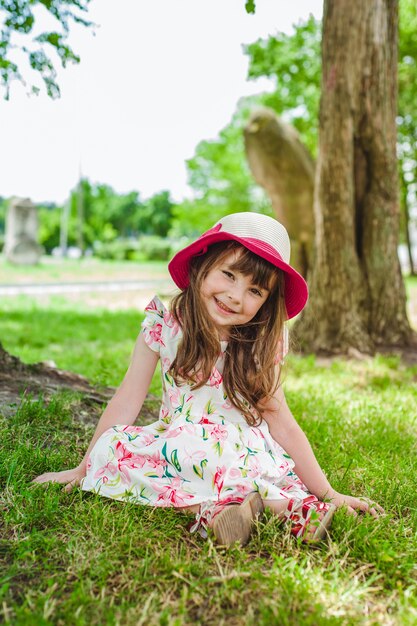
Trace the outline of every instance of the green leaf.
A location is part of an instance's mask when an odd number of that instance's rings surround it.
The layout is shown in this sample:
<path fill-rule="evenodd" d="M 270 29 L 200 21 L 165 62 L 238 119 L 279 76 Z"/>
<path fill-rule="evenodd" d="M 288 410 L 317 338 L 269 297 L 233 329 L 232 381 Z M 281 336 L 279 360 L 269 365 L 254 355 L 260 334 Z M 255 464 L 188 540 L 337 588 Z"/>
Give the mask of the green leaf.
<path fill-rule="evenodd" d="M 176 448 L 171 454 L 171 464 L 175 467 L 178 472 L 181 472 L 181 468 L 182 469 L 178 459 L 178 453 Z"/>
<path fill-rule="evenodd" d="M 193 470 L 198 477 L 199 475 L 199 478 L 203 479 L 203 469 L 200 469 L 197 465 L 193 465 Z"/>
<path fill-rule="evenodd" d="M 256 7 L 255 4 L 255 0 L 246 0 L 245 7 L 247 13 L 250 14 L 254 14 L 255 12 Z"/>
<path fill-rule="evenodd" d="M 170 462 L 167 456 L 166 452 L 167 446 L 167 444 L 166 441 L 161 451 L 162 454 L 165 459 L 168 463 Z"/>

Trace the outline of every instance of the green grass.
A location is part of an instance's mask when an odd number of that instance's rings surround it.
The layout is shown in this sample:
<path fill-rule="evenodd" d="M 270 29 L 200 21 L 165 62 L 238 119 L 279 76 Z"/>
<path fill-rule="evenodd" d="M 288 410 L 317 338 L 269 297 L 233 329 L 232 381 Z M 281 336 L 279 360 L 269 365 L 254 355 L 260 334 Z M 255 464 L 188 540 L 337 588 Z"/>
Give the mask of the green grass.
<path fill-rule="evenodd" d="M 0 256 L 0 284 L 53 282 L 90 281 L 95 279 L 100 280 L 105 280 L 121 278 L 135 280 L 142 278 L 152 279 L 153 277 L 168 275 L 166 262 L 162 261 L 143 262 L 102 260 L 95 258 L 85 258 L 77 260 L 69 259 L 57 259 L 50 256 L 43 256 L 39 264 L 34 266 L 18 266 L 7 262 L 4 257 Z"/>
<path fill-rule="evenodd" d="M 44 471 L 61 469 L 78 463 L 91 436 L 91 429 L 73 418 L 74 398 L 67 394 L 57 394 L 49 404 L 29 398 L 9 418 L 0 420 L 0 568 L 0 614 L 6 622 L 19 625 L 67 624 L 74 625 L 106 624 L 179 626 L 191 624 L 217 625 L 389 625 L 410 626 L 417 623 L 417 513 L 416 476 L 417 368 L 406 368 L 394 357 L 380 357 L 358 362 L 338 360 L 324 364 L 311 357 L 289 359 L 285 380 L 288 402 L 310 440 L 335 489 L 370 497 L 382 504 L 388 513 L 376 521 L 366 516 L 353 518 L 338 510 L 333 524 L 330 541 L 317 548 L 299 545 L 273 516 L 266 513 L 246 548 L 222 549 L 186 531 L 189 518 L 172 510 L 158 510 L 108 500 L 76 490 L 67 495 L 56 485 L 31 487 L 31 478 Z M 117 384 L 124 372 L 141 319 L 137 312 L 71 311 L 61 299 L 46 312 L 23 298 L 1 305 L 0 336 L 6 348 L 30 361 L 54 358 L 59 366 L 83 373 L 96 381 Z"/>
<path fill-rule="evenodd" d="M 4 299 L 0 324 L 0 338 L 6 350 L 19 356 L 26 363 L 33 363 L 45 360 L 53 360 L 59 368 L 75 371 L 85 376 L 95 383 L 110 385 L 117 385 L 121 380 L 127 368 L 135 340 L 140 330 L 140 326 L 143 316 L 140 312 L 130 310 L 114 313 L 100 309 L 72 309 L 63 298 L 54 297 L 48 309 L 37 305 L 28 297 L 22 295 L 18 298 Z"/>

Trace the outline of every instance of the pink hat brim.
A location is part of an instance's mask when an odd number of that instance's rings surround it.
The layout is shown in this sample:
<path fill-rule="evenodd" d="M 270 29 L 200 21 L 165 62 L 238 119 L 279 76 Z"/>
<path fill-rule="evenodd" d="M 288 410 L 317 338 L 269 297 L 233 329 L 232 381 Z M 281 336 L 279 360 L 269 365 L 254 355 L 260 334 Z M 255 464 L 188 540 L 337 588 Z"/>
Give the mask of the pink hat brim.
<path fill-rule="evenodd" d="M 306 281 L 297 271 L 282 259 L 274 248 L 261 240 L 253 238 L 245 238 L 239 237 L 226 231 L 216 231 L 212 229 L 176 254 L 169 263 L 168 268 L 172 278 L 177 286 L 182 290 L 186 289 L 189 284 L 189 270 L 191 259 L 195 256 L 204 254 L 209 246 L 221 241 L 234 240 L 280 269 L 285 273 L 285 300 L 288 319 L 295 317 L 304 307 L 308 299 L 308 289 Z"/>

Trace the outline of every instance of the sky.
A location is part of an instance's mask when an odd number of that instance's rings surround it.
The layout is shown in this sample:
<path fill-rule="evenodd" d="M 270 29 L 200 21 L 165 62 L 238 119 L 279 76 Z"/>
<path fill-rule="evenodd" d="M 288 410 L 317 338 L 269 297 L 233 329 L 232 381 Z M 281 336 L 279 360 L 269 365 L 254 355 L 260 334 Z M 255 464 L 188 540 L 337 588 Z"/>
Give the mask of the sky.
<path fill-rule="evenodd" d="M 81 174 L 95 183 L 110 184 L 119 194 L 137 190 L 144 199 L 166 188 L 177 202 L 193 194 L 188 186 L 185 160 L 192 157 L 198 143 L 205 139 L 215 139 L 219 132 L 231 119 L 240 97 L 273 89 L 268 79 L 246 81 L 248 60 L 241 46 L 280 31 L 291 33 L 293 24 L 313 14 L 318 19 L 322 14 L 322 0 L 257 0 L 255 16 L 247 14 L 242 0 L 92 0 L 88 16 L 97 26 L 93 32 L 77 26 L 72 30 L 69 42 L 82 61 L 57 72 L 62 98 L 53 101 L 44 94 L 28 97 L 23 87 L 17 84 L 12 87 L 9 101 L 0 100 L 0 196 L 30 197 L 34 202 L 64 202 Z M 39 14 L 38 29 L 49 28 L 54 23 Z"/>

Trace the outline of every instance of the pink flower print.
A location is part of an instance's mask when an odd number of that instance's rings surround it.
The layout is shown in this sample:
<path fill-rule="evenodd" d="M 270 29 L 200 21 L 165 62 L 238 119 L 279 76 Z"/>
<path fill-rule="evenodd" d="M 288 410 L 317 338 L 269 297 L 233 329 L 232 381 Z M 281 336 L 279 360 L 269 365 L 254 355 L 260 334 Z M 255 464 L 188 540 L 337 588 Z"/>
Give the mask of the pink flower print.
<path fill-rule="evenodd" d="M 218 424 L 217 424 L 210 429 L 210 436 L 217 442 L 223 442 L 227 439 L 228 435 L 228 432 L 226 427 L 222 425 Z"/>
<path fill-rule="evenodd" d="M 220 407 L 226 410 L 229 410 L 233 408 L 233 406 L 228 397 L 225 393 L 224 396 L 224 403 Z"/>
<path fill-rule="evenodd" d="M 171 365 L 171 361 L 168 357 L 164 357 L 161 361 L 163 371 L 166 372 L 170 369 Z"/>
<path fill-rule="evenodd" d="M 153 489 L 160 494 L 156 502 L 160 503 L 159 506 L 181 506 L 185 505 L 187 500 L 194 499 L 194 495 L 188 493 L 181 489 L 181 480 L 178 476 L 172 479 L 170 484 L 162 486 L 155 481 L 151 481 Z"/>
<path fill-rule="evenodd" d="M 154 312 L 158 312 L 158 313 L 162 318 L 163 312 L 159 311 L 159 310 L 156 302 L 154 298 L 145 308 L 145 311 Z"/>
<path fill-rule="evenodd" d="M 160 454 L 157 450 L 153 455 L 147 455 L 144 457 L 145 461 L 145 465 L 148 466 L 154 470 L 156 474 L 160 477 L 162 477 L 164 473 L 165 468 L 167 465 L 167 461 L 163 458 L 161 458 Z"/>
<path fill-rule="evenodd" d="M 195 428 L 194 424 L 188 424 L 184 426 L 180 426 L 176 428 L 169 428 L 165 431 L 164 436 L 164 438 L 174 438 L 178 436 L 183 433 L 186 433 L 191 435 L 195 434 Z"/>
<path fill-rule="evenodd" d="M 211 425 L 214 423 L 207 417 L 209 416 L 205 413 L 203 413 L 201 418 L 198 423 L 202 425 Z"/>
<path fill-rule="evenodd" d="M 247 476 L 251 478 L 255 478 L 259 476 L 261 474 L 262 470 L 259 461 L 256 457 L 252 456 L 248 458 L 248 466 L 245 468 L 247 472 Z"/>
<path fill-rule="evenodd" d="M 186 465 L 187 464 L 191 465 L 198 462 L 202 460 L 206 457 L 206 452 L 202 450 L 196 450 L 190 453 L 185 449 L 184 448 L 184 452 L 183 461 Z"/>
<path fill-rule="evenodd" d="M 215 409 L 213 404 L 211 400 L 209 400 L 205 406 L 203 411 L 202 414 L 199 424 L 213 424 L 213 420 L 210 420 L 210 416 L 214 414 L 215 413 Z"/>
<path fill-rule="evenodd" d="M 222 381 L 223 380 L 221 375 L 216 368 L 214 368 L 209 378 L 208 382 L 209 386 L 219 388 Z"/>
<path fill-rule="evenodd" d="M 175 428 L 170 428 L 166 430 L 164 434 L 164 438 L 174 438 L 178 436 L 183 432 L 183 428 L 182 427 L 179 427 Z"/>
<path fill-rule="evenodd" d="M 155 441 L 156 438 L 155 435 L 147 431 L 146 431 L 142 433 L 141 438 L 141 443 L 142 443 L 146 446 L 150 445 L 151 444 Z"/>
<path fill-rule="evenodd" d="M 182 412 L 185 406 L 189 401 L 193 399 L 193 395 L 189 395 L 181 394 L 180 389 L 176 388 L 168 389 L 168 393 L 171 405 L 175 412 L 183 413 Z"/>
<path fill-rule="evenodd" d="M 143 427 L 137 426 L 128 425 L 124 425 L 121 429 L 123 432 L 139 434 L 143 429 Z"/>
<path fill-rule="evenodd" d="M 115 457 L 118 461 L 122 460 L 126 460 L 130 459 L 133 464 L 135 457 L 139 458 L 137 459 L 142 458 L 129 451 L 125 444 L 120 441 L 118 441 L 115 447 Z"/>
<path fill-rule="evenodd" d="M 226 471 L 226 466 L 221 466 L 223 467 L 216 467 L 216 471 L 213 477 L 213 487 L 217 489 L 217 493 L 220 494 L 224 484 L 224 478 Z"/>
<path fill-rule="evenodd" d="M 179 389 L 178 388 L 168 389 L 168 393 L 171 405 L 174 410 L 181 406 L 181 393 Z"/>
<path fill-rule="evenodd" d="M 115 450 L 115 457 L 118 462 L 118 468 L 121 475 L 122 482 L 130 482 L 130 479 L 128 469 L 142 468 L 146 460 L 146 458 L 142 455 L 138 455 L 134 454 L 128 450 L 124 444 L 119 441 L 116 445 Z"/>
<path fill-rule="evenodd" d="M 224 506 L 225 506 L 229 504 L 240 504 L 243 502 L 244 498 L 239 495 L 234 494 L 236 495 L 230 495 L 226 497 L 221 499 L 222 500 L 218 503 Z"/>
<path fill-rule="evenodd" d="M 236 468 L 233 468 L 229 470 L 229 475 L 230 479 L 234 480 L 241 479 L 242 477 L 242 471 Z"/>
<path fill-rule="evenodd" d="M 234 486 L 234 488 L 240 495 L 245 496 L 253 491 L 254 491 L 254 485 L 249 483 L 250 482 L 246 482 L 244 483 L 239 483 Z"/>
<path fill-rule="evenodd" d="M 162 405 L 160 412 L 159 419 L 164 422 L 168 423 L 171 420 L 167 420 L 168 415 L 169 417 L 169 412 L 167 408 L 163 406 Z"/>
<path fill-rule="evenodd" d="M 107 475 L 108 473 L 113 476 L 117 473 L 117 468 L 115 464 L 111 462 L 108 462 L 107 464 L 97 470 L 94 476 L 95 479 L 100 478 L 102 478 L 102 482 L 105 483 L 109 480 Z"/>
<path fill-rule="evenodd" d="M 154 342 L 158 343 L 163 346 L 165 346 L 164 342 L 163 342 L 161 334 L 162 334 L 162 326 L 160 323 L 156 323 L 152 328 L 149 328 L 149 336 L 151 340 L 150 343 Z"/>
<path fill-rule="evenodd" d="M 172 337 L 175 337 L 178 333 L 180 328 L 178 323 L 173 315 L 168 311 L 167 310 L 164 314 L 164 323 L 165 323 L 167 327 L 172 328 Z"/>

